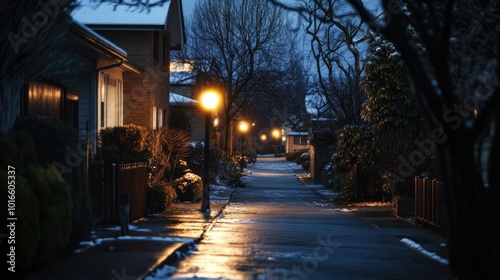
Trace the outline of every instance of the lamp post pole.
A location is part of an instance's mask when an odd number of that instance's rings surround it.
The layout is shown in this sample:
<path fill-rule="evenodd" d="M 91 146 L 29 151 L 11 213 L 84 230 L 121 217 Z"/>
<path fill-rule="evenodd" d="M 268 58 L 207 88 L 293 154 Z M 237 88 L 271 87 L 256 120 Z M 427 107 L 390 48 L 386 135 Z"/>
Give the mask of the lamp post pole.
<path fill-rule="evenodd" d="M 203 197 L 201 211 L 205 212 L 206 211 L 210 210 L 210 153 L 210 122 L 211 116 L 209 110 L 206 113 L 205 131 L 204 154 L 204 159 L 203 182 Z"/>
<path fill-rule="evenodd" d="M 241 121 L 238 128 L 239 128 L 241 135 L 241 140 L 240 138 L 241 144 L 241 152 L 240 167 L 240 171 L 242 174 L 244 167 L 244 138 L 245 134 L 249 129 L 249 124 L 245 121 Z"/>
<path fill-rule="evenodd" d="M 203 194 L 201 210 L 202 212 L 206 212 L 210 210 L 210 135 L 211 115 L 216 108 L 218 104 L 219 100 L 219 96 L 214 90 L 209 90 L 202 93 L 201 100 L 202 106 L 206 109 L 205 122 L 205 131 L 204 152 L 203 181 Z"/>
<path fill-rule="evenodd" d="M 279 130 L 278 129 L 274 129 L 272 132 L 272 135 L 276 142 L 275 147 L 275 157 L 279 156 L 278 155 L 278 150 L 279 140 L 281 136 L 281 134 Z"/>

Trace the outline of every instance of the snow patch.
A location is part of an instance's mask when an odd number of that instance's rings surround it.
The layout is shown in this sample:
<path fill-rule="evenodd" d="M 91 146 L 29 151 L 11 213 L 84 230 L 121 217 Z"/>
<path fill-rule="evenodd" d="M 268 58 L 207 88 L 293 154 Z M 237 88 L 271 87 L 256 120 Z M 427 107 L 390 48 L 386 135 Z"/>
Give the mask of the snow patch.
<path fill-rule="evenodd" d="M 442 258 L 435 253 L 430 252 L 426 250 L 419 244 L 407 238 L 401 238 L 403 239 L 399 240 L 408 246 L 416 250 L 422 254 L 442 264 L 447 265 L 449 264 L 449 261 L 446 259 Z"/>

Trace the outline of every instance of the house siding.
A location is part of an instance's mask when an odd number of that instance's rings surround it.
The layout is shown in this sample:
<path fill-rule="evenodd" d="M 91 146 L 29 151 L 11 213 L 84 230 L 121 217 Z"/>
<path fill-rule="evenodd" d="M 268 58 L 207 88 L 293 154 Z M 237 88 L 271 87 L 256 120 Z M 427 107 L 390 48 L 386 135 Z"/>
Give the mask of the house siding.
<path fill-rule="evenodd" d="M 140 74 L 125 72 L 123 75 L 124 86 L 123 95 L 123 124 L 136 124 L 151 129 L 153 128 L 153 106 L 165 111 L 167 116 L 169 115 L 169 69 L 168 65 L 170 59 L 168 45 L 166 50 L 163 52 L 163 42 L 166 35 L 165 42 L 169 41 L 168 32 L 158 32 L 157 48 L 153 47 L 155 31 L 101 31 L 99 33 L 120 46 L 127 52 L 129 58 L 136 64 L 145 70 Z M 156 61 L 153 53 L 154 49 L 158 51 Z M 162 124 L 166 126 L 168 122 Z"/>

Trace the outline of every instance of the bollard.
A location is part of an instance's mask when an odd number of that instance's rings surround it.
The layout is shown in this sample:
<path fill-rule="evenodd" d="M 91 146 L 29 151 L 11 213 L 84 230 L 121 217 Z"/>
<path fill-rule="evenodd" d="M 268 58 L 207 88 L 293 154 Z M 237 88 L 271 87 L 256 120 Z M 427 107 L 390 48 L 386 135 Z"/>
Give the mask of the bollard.
<path fill-rule="evenodd" d="M 120 193 L 120 199 L 119 215 L 120 219 L 121 235 L 128 235 L 129 233 L 129 194 L 127 193 Z"/>

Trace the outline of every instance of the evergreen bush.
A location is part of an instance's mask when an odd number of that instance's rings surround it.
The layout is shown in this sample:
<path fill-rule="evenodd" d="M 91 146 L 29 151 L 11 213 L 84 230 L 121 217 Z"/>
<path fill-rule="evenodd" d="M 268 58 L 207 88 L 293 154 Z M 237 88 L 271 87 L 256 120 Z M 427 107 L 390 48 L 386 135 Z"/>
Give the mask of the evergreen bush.
<path fill-rule="evenodd" d="M 14 167 L 15 176 L 14 185 L 15 183 L 16 216 L 17 220 L 16 225 L 16 272 L 23 274 L 28 272 L 36 261 L 36 256 L 38 245 L 40 238 L 39 208 L 37 198 L 32 185 L 25 175 L 30 167 L 38 164 L 36 152 L 33 142 L 28 134 L 22 132 L 18 132 L 13 135 L 0 137 L 0 150 L 3 151 L 0 161 L 0 179 L 4 182 L 13 181 L 8 179 L 8 166 Z M 6 186 L 5 191 L 7 197 L 9 189 Z"/>
<path fill-rule="evenodd" d="M 105 163 L 126 163 L 145 162 L 149 161 L 151 154 L 148 145 L 150 135 L 147 129 L 141 126 L 130 124 L 129 125 L 119 126 L 104 129 L 100 130 L 99 137 L 100 143 L 102 147 L 102 158 Z"/>
<path fill-rule="evenodd" d="M 175 190 L 171 184 L 165 181 L 161 182 L 161 183 L 147 187 L 147 214 L 158 213 L 163 212 L 166 208 L 168 206 L 177 198 L 177 194 Z"/>
<path fill-rule="evenodd" d="M 27 178 L 32 185 L 37 198 L 39 208 L 40 238 L 37 251 L 37 262 L 41 265 L 47 264 L 57 259 L 65 250 L 70 241 L 71 227 L 72 200 L 71 197 L 71 188 L 65 181 L 54 167 L 50 166 L 46 168 L 35 166 L 31 166 L 28 170 Z"/>
<path fill-rule="evenodd" d="M 87 173 L 86 142 L 79 141 L 77 131 L 71 126 L 63 121 L 52 118 L 39 116 L 25 116 L 17 119 L 14 127 L 14 131 L 27 133 L 32 139 L 34 146 L 32 154 L 37 155 L 38 161 L 43 167 L 51 165 L 56 168 L 58 172 L 71 187 L 71 198 L 73 207 L 72 212 L 72 227 L 70 245 L 73 247 L 77 246 L 79 242 L 88 236 L 93 222 L 92 205 L 89 189 Z M 30 149 L 25 147 L 30 145 L 22 145 L 23 137 L 18 144 L 23 149 Z"/>
<path fill-rule="evenodd" d="M 339 130 L 338 135 L 338 145 L 336 150 L 334 175 L 339 181 L 341 188 L 341 199 L 348 202 L 372 199 L 380 195 L 381 188 L 375 184 L 376 177 L 374 177 L 375 159 L 376 152 L 375 147 L 375 132 L 373 127 L 365 125 L 360 126 L 348 125 Z"/>
<path fill-rule="evenodd" d="M 177 200 L 185 202 L 183 201 L 196 202 L 202 200 L 203 190 L 203 183 L 201 177 L 188 171 L 185 175 L 173 181 L 173 186 L 176 191 L 177 195 Z"/>

